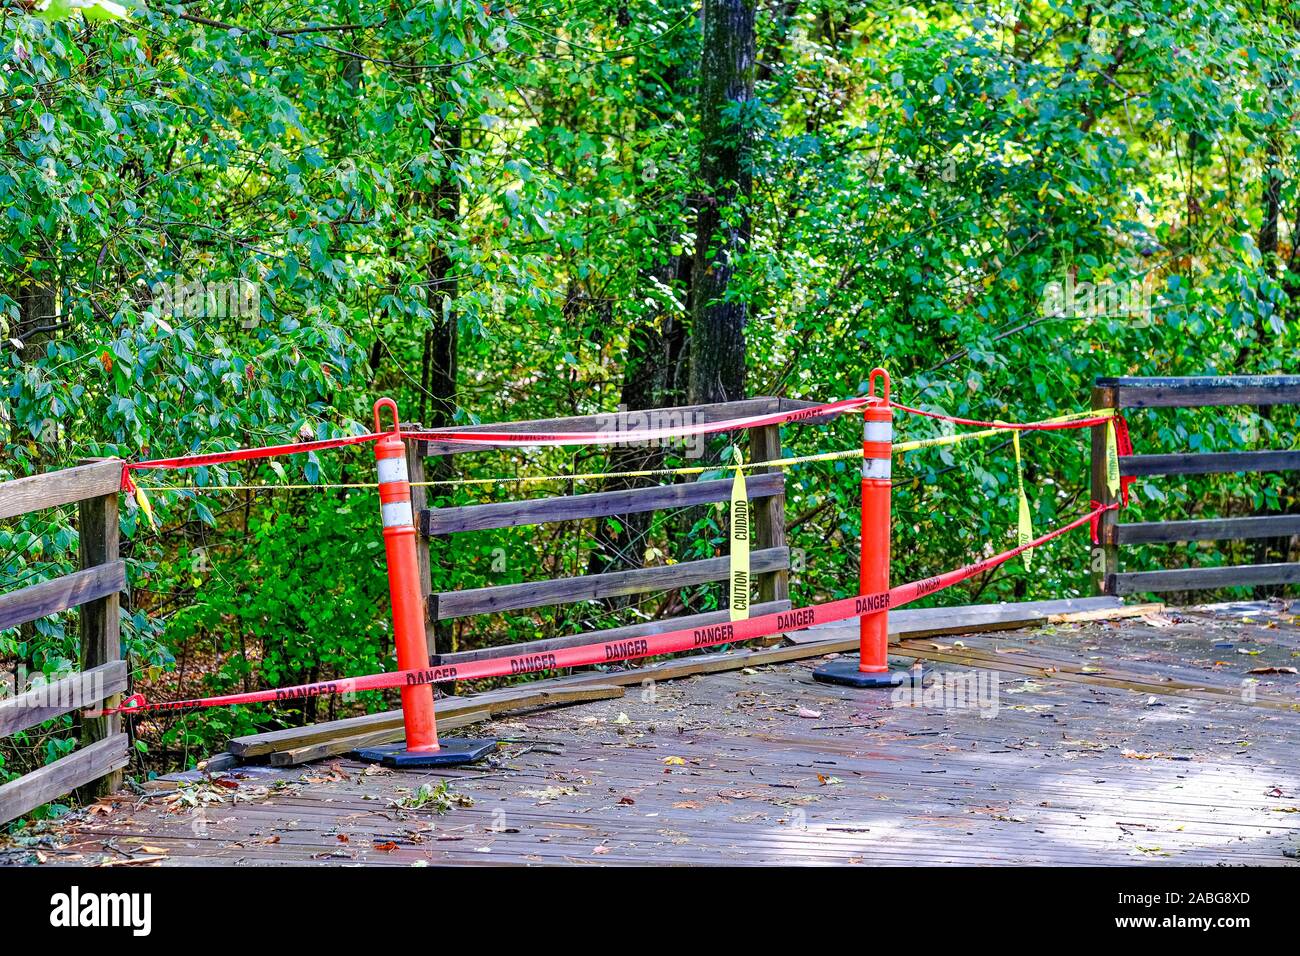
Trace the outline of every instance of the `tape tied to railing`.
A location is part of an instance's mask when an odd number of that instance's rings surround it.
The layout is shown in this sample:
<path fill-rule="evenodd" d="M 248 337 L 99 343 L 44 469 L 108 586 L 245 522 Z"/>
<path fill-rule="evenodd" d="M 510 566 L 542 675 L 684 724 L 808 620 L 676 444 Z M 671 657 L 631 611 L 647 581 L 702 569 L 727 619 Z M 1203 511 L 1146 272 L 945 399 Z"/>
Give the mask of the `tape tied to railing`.
<path fill-rule="evenodd" d="M 1016 469 L 1018 499 L 1017 542 L 1022 546 L 1033 540 L 1032 517 L 1024 485 L 1023 465 L 1020 436 L 1020 431 L 1013 431 L 1012 436 Z M 1032 548 L 1026 548 L 1022 555 L 1026 569 L 1031 571 Z"/>
<path fill-rule="evenodd" d="M 735 470 L 731 491 L 729 531 L 730 543 L 730 620 L 736 621 L 748 619 L 750 611 L 750 542 L 751 516 L 741 453 L 737 446 L 733 446 L 733 463 Z"/>
<path fill-rule="evenodd" d="M 1107 488 L 1111 499 L 1117 499 L 1121 493 L 1121 481 L 1118 458 L 1119 457 L 1115 425 L 1113 419 L 1107 423 L 1106 433 L 1105 463 Z"/>

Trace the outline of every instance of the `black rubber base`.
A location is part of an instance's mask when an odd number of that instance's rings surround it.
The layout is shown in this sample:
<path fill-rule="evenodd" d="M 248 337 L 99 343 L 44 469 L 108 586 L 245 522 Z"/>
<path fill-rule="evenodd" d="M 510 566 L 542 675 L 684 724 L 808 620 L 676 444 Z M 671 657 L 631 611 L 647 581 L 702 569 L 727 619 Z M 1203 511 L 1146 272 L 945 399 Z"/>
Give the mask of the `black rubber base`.
<path fill-rule="evenodd" d="M 450 766 L 476 762 L 496 750 L 496 741 L 470 738 L 440 738 L 438 751 L 413 752 L 406 750 L 404 743 L 363 748 L 353 752 L 353 756 L 363 761 L 382 764 L 389 767 L 403 768 Z"/>
<path fill-rule="evenodd" d="M 891 688 L 907 684 L 914 686 L 921 684 L 924 676 L 918 668 L 908 671 L 898 670 L 879 673 L 865 673 L 859 670 L 859 659 L 846 657 L 833 660 L 815 669 L 812 674 L 817 681 L 862 689 L 876 688 L 881 689 Z"/>

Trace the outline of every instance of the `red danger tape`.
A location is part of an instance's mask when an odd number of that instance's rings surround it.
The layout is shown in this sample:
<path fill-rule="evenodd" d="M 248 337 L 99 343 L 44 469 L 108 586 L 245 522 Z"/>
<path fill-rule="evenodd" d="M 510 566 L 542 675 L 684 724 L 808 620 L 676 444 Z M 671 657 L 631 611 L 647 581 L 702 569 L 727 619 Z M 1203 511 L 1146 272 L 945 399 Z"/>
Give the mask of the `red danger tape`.
<path fill-rule="evenodd" d="M 726 643 L 747 641 L 777 633 L 805 629 L 822 624 L 840 621 L 907 604 L 991 569 L 1023 553 L 1095 520 L 1102 512 L 1118 508 L 1118 504 L 1100 505 L 1078 519 L 1013 549 L 945 573 L 896 587 L 887 592 L 862 595 L 746 619 L 634 638 L 465 663 L 433 666 L 428 668 L 368 675 L 263 691 L 151 704 L 137 693 L 106 713 L 133 713 L 175 711 L 244 704 L 282 702 L 331 694 L 342 694 L 462 680 L 470 680 L 600 664 L 662 655 Z"/>
<path fill-rule="evenodd" d="M 1029 430 L 1051 430 L 1076 429 L 1101 425 L 1112 421 L 1112 415 L 1097 416 L 1067 421 L 1020 423 L 967 419 L 910 407 L 891 401 L 890 407 L 910 414 L 922 416 L 962 425 L 1020 431 Z"/>
<path fill-rule="evenodd" d="M 135 488 L 130 476 L 131 471 L 193 468 L 240 461 L 260 459 L 325 450 L 372 442 L 383 436 L 377 432 L 362 435 L 289 444 L 236 450 L 124 464 L 122 488 L 125 492 Z"/>
<path fill-rule="evenodd" d="M 801 421 L 807 419 L 840 414 L 858 409 L 877 399 L 859 397 L 766 415 L 637 431 L 633 434 L 626 431 L 555 433 L 401 431 L 405 439 L 481 444 L 542 445 L 595 444 L 624 442 L 632 438 L 638 441 L 651 441 Z M 139 470 L 176 470 L 320 451 L 371 442 L 384 436 L 376 432 L 357 436 L 160 459 L 126 464 L 123 468 L 122 490 L 129 492 L 134 490 L 131 472 Z"/>
<path fill-rule="evenodd" d="M 868 397 L 858 397 L 777 413 L 705 423 L 671 426 L 635 431 L 608 430 L 589 432 L 536 433 L 497 431 L 421 431 L 403 432 L 404 437 L 418 440 L 457 443 L 545 446 L 580 444 L 604 444 L 630 441 L 651 441 L 795 422 L 808 419 L 841 414 L 860 409 L 869 403 L 880 400 Z"/>

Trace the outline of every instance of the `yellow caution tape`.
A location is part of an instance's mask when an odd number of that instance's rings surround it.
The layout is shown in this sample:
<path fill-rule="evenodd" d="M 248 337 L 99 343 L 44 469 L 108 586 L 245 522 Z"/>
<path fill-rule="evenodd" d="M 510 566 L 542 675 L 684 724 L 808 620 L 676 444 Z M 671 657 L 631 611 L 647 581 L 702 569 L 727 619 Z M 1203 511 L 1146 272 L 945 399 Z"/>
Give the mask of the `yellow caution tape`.
<path fill-rule="evenodd" d="M 730 510 L 730 621 L 747 620 L 750 610 L 750 510 L 740 449 L 733 446 L 733 460 L 735 464 L 735 475 L 732 483 Z"/>
<path fill-rule="evenodd" d="M 620 478 L 644 478 L 678 476 L 696 476 L 719 469 L 719 465 L 704 465 L 639 470 L 505 477 L 472 478 L 411 482 L 411 487 L 465 487 L 489 485 L 592 481 Z M 343 489 L 373 489 L 379 487 L 377 482 L 298 484 L 240 484 L 205 487 L 182 485 L 153 485 L 150 491 L 189 492 L 257 491 L 276 490 L 289 491 Z M 861 446 L 846 450 L 737 464 L 732 467 L 748 470 L 767 468 L 787 468 L 809 463 L 854 459 L 862 459 Z M 977 431 L 895 443 L 891 449 L 897 454 L 928 448 L 956 445 L 967 441 L 984 439 L 1006 432 L 1009 427 L 995 427 Z M 1098 409 L 1045 419 L 1030 424 L 1057 424 L 1089 418 L 1113 417 L 1115 409 Z"/>
<path fill-rule="evenodd" d="M 998 435 L 1010 429 L 1016 435 L 1021 431 L 1005 423 L 997 426 L 973 432 L 959 433 L 931 438 L 895 443 L 892 450 L 896 453 L 908 452 L 925 448 L 955 445 L 966 441 L 982 439 Z M 1072 413 L 1043 420 L 1029 424 L 1060 424 L 1092 418 L 1113 418 L 1116 409 L 1098 409 L 1085 412 Z"/>
<path fill-rule="evenodd" d="M 136 484 L 133 489 L 134 497 L 140 509 L 144 514 L 151 528 L 156 531 L 157 528 L 151 503 L 146 494 L 143 488 Z"/>
<path fill-rule="evenodd" d="M 1119 496 L 1121 488 L 1116 433 L 1113 420 L 1107 423 L 1106 450 L 1106 478 L 1108 490 L 1112 499 Z"/>
<path fill-rule="evenodd" d="M 1018 546 L 1023 546 L 1034 540 L 1030 508 L 1024 488 L 1022 456 L 1019 431 L 1013 431 L 1013 443 L 1017 474 L 1018 502 L 1018 517 L 1017 538 Z M 1022 554 L 1026 569 L 1031 571 L 1031 559 L 1033 548 L 1025 550 Z"/>

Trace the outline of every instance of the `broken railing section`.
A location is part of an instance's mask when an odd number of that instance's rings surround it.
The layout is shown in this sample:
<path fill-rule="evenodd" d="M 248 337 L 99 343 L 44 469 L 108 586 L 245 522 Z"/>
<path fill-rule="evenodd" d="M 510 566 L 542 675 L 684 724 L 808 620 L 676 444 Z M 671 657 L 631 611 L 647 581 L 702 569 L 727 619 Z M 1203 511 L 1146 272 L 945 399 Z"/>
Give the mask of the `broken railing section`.
<path fill-rule="evenodd" d="M 452 534 L 481 530 L 534 526 L 555 522 L 599 519 L 730 501 L 732 482 L 727 478 L 464 506 L 429 508 L 423 488 L 416 488 L 419 561 L 424 569 L 430 566 L 430 544 Z M 430 655 L 438 654 L 438 634 L 454 619 L 631 596 L 727 580 L 730 562 L 724 557 L 575 577 L 434 593 L 429 575 L 421 577 L 427 605 L 425 628 Z M 638 432 L 649 432 L 667 422 L 708 423 L 816 408 L 818 403 L 766 397 L 740 401 L 673 408 L 450 428 L 454 432 L 615 433 L 628 443 L 638 442 Z M 757 586 L 752 614 L 788 609 L 790 553 L 785 541 L 785 471 L 774 468 L 747 475 L 746 490 L 752 517 L 751 571 Z M 409 452 L 413 482 L 425 473 L 425 458 L 499 449 L 497 445 L 436 441 L 436 429 L 421 431 L 422 439 Z M 747 429 L 748 461 L 771 461 L 781 457 L 781 425 L 767 425 Z M 565 635 L 538 643 L 553 648 L 594 642 L 593 634 Z M 512 645 L 473 652 L 476 659 L 514 654 L 531 645 Z M 687 625 L 692 615 L 643 626 L 645 634 Z M 631 626 L 627 637 L 640 636 L 641 626 Z"/>

